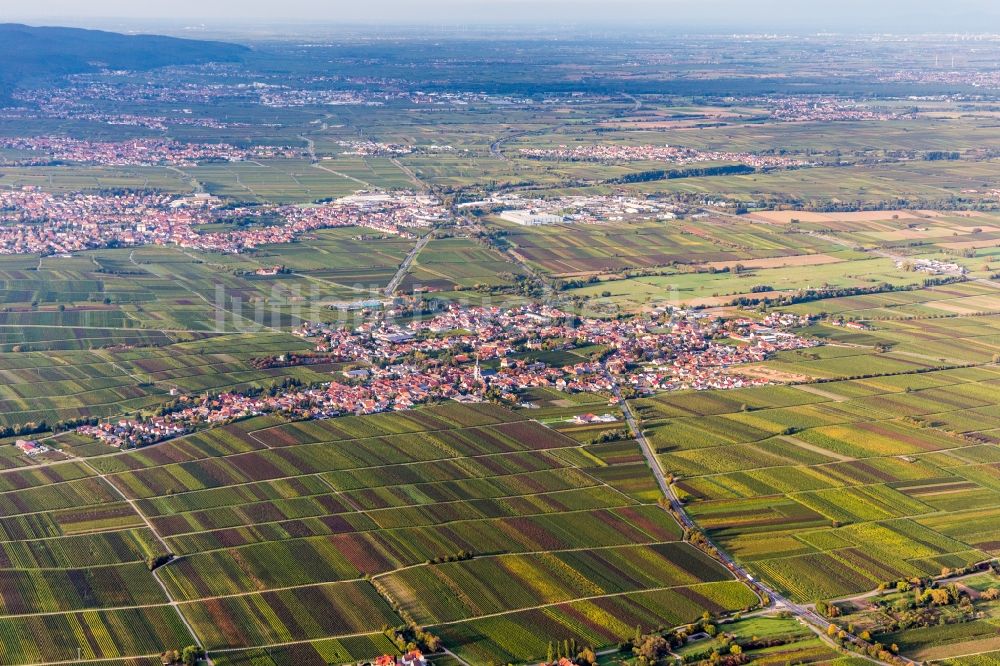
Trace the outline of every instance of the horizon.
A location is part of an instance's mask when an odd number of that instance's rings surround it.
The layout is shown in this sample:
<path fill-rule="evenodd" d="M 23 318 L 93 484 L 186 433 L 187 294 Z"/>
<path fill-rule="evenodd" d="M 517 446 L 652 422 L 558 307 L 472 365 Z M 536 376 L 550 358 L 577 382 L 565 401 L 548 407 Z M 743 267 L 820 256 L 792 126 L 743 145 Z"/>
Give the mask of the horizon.
<path fill-rule="evenodd" d="M 875 6 L 862 0 L 846 0 L 834 6 L 813 7 L 786 0 L 759 0 L 750 3 L 733 0 L 710 0 L 698 4 L 680 0 L 624 0 L 616 2 L 557 0 L 484 2 L 480 0 L 432 0 L 415 5 L 403 0 L 374 0 L 361 6 L 339 2 L 318 3 L 313 0 L 287 0 L 277 12 L 274 4 L 255 0 L 237 5 L 226 0 L 207 6 L 194 0 L 181 0 L 171 3 L 158 0 L 140 5 L 119 0 L 94 0 L 83 17 L 79 4 L 68 0 L 45 0 L 6 11 L 2 21 L 90 28 L 149 29 L 163 26 L 230 32 L 264 27 L 297 28 L 376 28 L 437 27 L 445 29 L 537 28 L 541 30 L 590 30 L 596 28 L 663 30 L 671 32 L 765 34 L 785 33 L 902 34 L 1000 33 L 1000 7 L 984 0 L 958 0 L 949 4 L 887 0 Z M 572 9 L 572 21 L 566 18 Z"/>

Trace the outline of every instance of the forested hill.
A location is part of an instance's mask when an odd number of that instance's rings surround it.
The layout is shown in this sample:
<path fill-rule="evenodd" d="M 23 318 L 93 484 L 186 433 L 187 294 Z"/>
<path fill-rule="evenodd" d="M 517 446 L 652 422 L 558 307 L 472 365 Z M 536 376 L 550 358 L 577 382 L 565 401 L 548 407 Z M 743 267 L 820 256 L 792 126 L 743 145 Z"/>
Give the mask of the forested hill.
<path fill-rule="evenodd" d="M 58 27 L 34 27 L 17 24 L 0 24 L 0 102 L 6 101 L 9 95 L 20 83 L 30 79 L 93 71 L 103 68 L 140 70 L 172 65 L 240 61 L 249 50 L 241 45 L 150 35 L 127 35 L 103 31 Z"/>

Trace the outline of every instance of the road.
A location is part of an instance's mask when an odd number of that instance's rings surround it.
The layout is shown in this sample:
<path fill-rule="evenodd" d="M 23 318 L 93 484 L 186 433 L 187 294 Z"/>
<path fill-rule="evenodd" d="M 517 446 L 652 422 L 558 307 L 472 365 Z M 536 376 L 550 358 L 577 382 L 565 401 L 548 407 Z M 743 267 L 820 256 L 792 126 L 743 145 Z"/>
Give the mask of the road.
<path fill-rule="evenodd" d="M 510 161 L 503 153 L 502 146 L 504 143 L 527 134 L 528 132 L 522 131 L 499 138 L 490 145 L 490 154 L 497 159 L 505 161 Z"/>
<path fill-rule="evenodd" d="M 620 389 L 614 379 L 609 374 L 609 378 L 613 383 L 613 393 L 619 400 L 625 418 L 636 439 L 639 443 L 649 466 L 652 471 L 661 490 L 667 499 L 672 510 L 685 530 L 697 528 L 695 523 L 686 513 L 670 482 L 666 478 L 652 446 L 639 426 L 630 406 L 622 397 Z"/>
<path fill-rule="evenodd" d="M 194 193 L 204 193 L 205 189 L 202 183 L 193 176 L 177 167 L 171 166 L 167 166 L 167 170 L 173 171 L 188 179 L 193 189 Z"/>
<path fill-rule="evenodd" d="M 326 171 L 340 177 L 354 182 L 361 185 L 367 189 L 377 189 L 371 183 L 342 172 L 337 171 L 317 162 L 310 165 L 314 168 Z"/>
<path fill-rule="evenodd" d="M 407 255 L 394 276 L 387 286 L 384 293 L 388 297 L 392 297 L 405 277 L 409 268 L 421 251 L 428 243 L 431 239 L 433 233 L 428 233 L 419 239 L 416 244 Z"/>
<path fill-rule="evenodd" d="M 306 143 L 306 151 L 309 156 L 312 163 L 316 163 L 318 161 L 316 152 L 315 147 L 315 141 L 311 138 L 303 134 L 298 135 L 298 137 L 301 140 Z"/>
<path fill-rule="evenodd" d="M 432 189 L 425 183 L 408 167 L 395 158 L 391 158 L 390 162 L 404 173 L 410 180 L 418 190 L 428 192 Z"/>
<path fill-rule="evenodd" d="M 739 579 L 747 583 L 751 588 L 766 594 L 775 610 L 786 610 L 811 629 L 825 641 L 830 642 L 827 630 L 831 623 L 813 610 L 794 602 L 757 580 L 745 569 L 709 539 L 706 535 L 705 542 L 714 549 L 719 560 Z M 620 389 L 612 376 L 608 375 L 613 383 L 613 392 L 620 402 L 625 419 L 632 430 L 657 481 L 678 521 L 685 530 L 697 529 L 697 525 L 689 516 L 671 484 L 665 476 L 661 465 L 652 446 L 639 426 L 628 402 L 622 399 Z M 863 641 L 848 633 L 846 640 L 858 646 L 864 645 Z M 916 662 L 900 657 L 905 663 L 916 666 Z M 864 657 L 876 663 L 885 663 L 878 660 Z"/>

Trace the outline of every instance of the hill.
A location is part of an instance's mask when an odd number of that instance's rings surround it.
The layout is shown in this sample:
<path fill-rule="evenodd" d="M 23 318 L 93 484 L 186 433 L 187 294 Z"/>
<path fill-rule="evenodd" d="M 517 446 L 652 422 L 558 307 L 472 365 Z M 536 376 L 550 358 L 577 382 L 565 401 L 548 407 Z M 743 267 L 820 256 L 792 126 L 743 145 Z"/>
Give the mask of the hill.
<path fill-rule="evenodd" d="M 13 90 L 22 82 L 31 79 L 94 71 L 104 68 L 142 70 L 171 65 L 197 64 L 207 62 L 238 62 L 250 51 L 247 47 L 233 44 L 150 35 L 127 35 L 102 31 L 60 27 L 35 27 L 18 24 L 0 24 L 0 59 L 4 64 L 0 74 L 0 102 L 6 101 Z"/>

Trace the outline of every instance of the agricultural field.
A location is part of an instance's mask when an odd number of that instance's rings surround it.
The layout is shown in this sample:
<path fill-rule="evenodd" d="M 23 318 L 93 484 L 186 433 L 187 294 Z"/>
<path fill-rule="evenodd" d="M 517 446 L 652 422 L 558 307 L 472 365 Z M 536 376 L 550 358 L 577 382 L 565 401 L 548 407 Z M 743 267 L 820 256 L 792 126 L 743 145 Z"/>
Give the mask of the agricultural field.
<path fill-rule="evenodd" d="M 623 271 L 628 269 L 666 267 L 677 264 L 723 268 L 727 265 L 773 258 L 775 265 L 781 265 L 783 259 L 791 264 L 803 261 L 803 257 L 841 249 L 826 241 L 788 234 L 782 230 L 761 225 L 735 224 L 724 219 L 712 218 L 680 221 L 642 221 L 593 225 L 522 227 L 503 221 L 494 222 L 507 233 L 504 237 L 527 262 L 554 276 L 572 276 Z M 822 257 L 821 262 L 836 263 L 836 258 Z"/>
<path fill-rule="evenodd" d="M 402 285 L 405 291 L 419 290 L 439 292 L 448 292 L 475 288 L 479 285 L 488 286 L 510 285 L 514 275 L 525 275 L 524 269 L 491 248 L 480 245 L 467 238 L 443 238 L 431 240 L 421 252 L 411 267 Z"/>
<path fill-rule="evenodd" d="M 831 291 L 820 308 L 810 301 L 788 306 L 787 311 L 805 314 L 819 311 L 849 319 L 884 319 L 987 314 L 1000 310 L 1000 295 L 990 279 L 995 254 L 1000 251 L 1000 227 L 992 213 L 973 211 L 886 210 L 857 213 L 820 213 L 789 210 L 755 212 L 738 216 L 707 209 L 705 214 L 682 220 L 621 222 L 586 228 L 564 226 L 524 227 L 501 221 L 494 222 L 514 252 L 536 270 L 567 282 L 565 294 L 594 304 L 615 307 L 634 312 L 660 305 L 720 307 L 742 299 L 751 302 L 786 299 L 808 290 Z M 935 261 L 955 267 L 948 277 L 964 269 L 966 280 L 937 285 L 920 268 L 920 262 Z"/>
<path fill-rule="evenodd" d="M 684 540 L 677 522 L 657 504 L 658 494 L 633 440 L 591 445 L 496 406 L 450 404 L 410 412 L 288 423 L 274 417 L 259 417 L 131 452 L 107 453 L 0 472 L 0 614 L 16 633 L 50 632 L 54 640 L 38 645 L 6 640 L 0 664 L 71 659 L 80 640 L 85 658 L 142 657 L 197 640 L 222 664 L 256 663 L 263 649 L 273 660 L 285 650 L 303 660 L 351 661 L 396 651 L 382 630 L 414 622 L 439 636 L 453 653 L 473 663 L 539 660 L 550 641 L 570 640 L 598 648 L 627 639 L 641 625 L 646 631 L 756 606 L 757 596 L 720 564 Z M 150 572 L 147 562 L 168 553 L 176 558 Z"/>
<path fill-rule="evenodd" d="M 0 425 L 14 425 L 45 422 L 51 426 L 62 421 L 93 418 L 105 418 L 129 412 L 151 409 L 172 399 L 171 391 L 195 394 L 268 386 L 292 378 L 307 384 L 329 380 L 323 366 L 304 366 L 258 370 L 249 365 L 251 359 L 277 351 L 309 348 L 296 338 L 282 333 L 261 334 L 223 334 L 189 342 L 166 343 L 159 347 L 100 349 L 85 351 L 22 351 L 0 354 L 0 369 L 6 381 L 0 387 Z"/>
<path fill-rule="evenodd" d="M 203 253 L 172 247 L 94 250 L 72 257 L 0 257 L 0 373 L 0 427 L 108 417 L 157 408 L 171 399 L 171 392 L 187 394 L 261 388 L 293 379 L 306 385 L 328 381 L 330 366 L 255 369 L 249 361 L 262 356 L 309 350 L 310 346 L 288 333 L 304 321 L 335 321 L 345 316 L 330 307 L 366 300 L 382 293 L 415 241 L 400 238 L 364 239 L 358 227 L 320 230 L 294 244 L 262 247 L 240 256 Z M 255 270 L 276 265 L 285 266 L 288 272 L 275 276 L 257 276 Z"/>
<path fill-rule="evenodd" d="M 0 322 L 0 350 L 77 349 L 132 343 L 160 344 L 171 335 L 289 329 L 305 320 L 334 316 L 323 309 L 333 303 L 367 299 L 383 290 L 415 242 L 401 238 L 369 239 L 359 227 L 319 230 L 291 245 L 265 245 L 241 255 L 227 255 L 168 247 L 146 247 L 89 251 L 73 257 L 0 257 L 0 285 L 4 308 Z M 256 270 L 281 265 L 287 272 L 274 276 L 255 275 Z"/>
<path fill-rule="evenodd" d="M 745 563 L 756 574 L 796 600 L 807 602 L 858 594 L 901 579 L 938 574 L 944 568 L 960 568 L 996 557 L 998 540 L 990 518 L 1000 500 L 994 472 L 997 427 L 990 415 L 1000 407 L 995 389 L 1000 373 L 993 365 L 939 370 L 904 371 L 868 378 L 714 393 L 680 393 L 636 402 L 647 433 L 686 504 L 688 512 L 719 546 Z"/>

